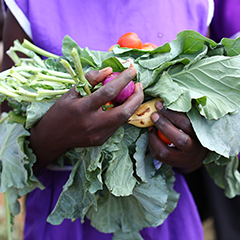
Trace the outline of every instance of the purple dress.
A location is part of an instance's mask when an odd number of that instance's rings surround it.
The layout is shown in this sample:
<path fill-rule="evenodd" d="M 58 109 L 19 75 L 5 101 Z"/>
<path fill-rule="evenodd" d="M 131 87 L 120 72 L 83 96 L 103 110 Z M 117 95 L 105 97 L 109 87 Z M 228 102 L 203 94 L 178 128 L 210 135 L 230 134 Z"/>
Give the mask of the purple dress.
<path fill-rule="evenodd" d="M 221 39 L 225 37 L 226 38 L 235 38 L 240 36 L 240 30 L 239 17 L 240 7 L 239 0 L 214 0 L 215 4 L 215 11 L 213 19 L 210 27 L 211 37 L 211 38 L 217 42 L 220 42 Z"/>
<path fill-rule="evenodd" d="M 109 47 L 116 43 L 121 35 L 131 31 L 136 32 L 143 42 L 152 42 L 158 45 L 161 45 L 174 39 L 179 31 L 190 29 L 197 31 L 204 35 L 206 35 L 211 13 L 208 0 L 181 0 L 177 1 L 169 0 L 140 0 L 123 0 L 117 3 L 112 0 L 100 1 L 102 0 L 89 0 L 85 1 L 77 0 L 43 0 L 39 1 L 33 0 L 17 0 L 13 1 L 5 1 L 25 31 L 32 39 L 34 43 L 40 47 L 56 54 L 61 54 L 62 39 L 66 34 L 72 38 L 82 47 L 87 47 L 92 50 L 98 50 L 107 51 Z M 45 168 L 40 178 L 46 189 L 42 191 L 38 189 L 30 193 L 27 200 L 26 211 L 26 219 L 24 233 L 24 240 L 66 240 L 70 239 L 87 240 L 108 240 L 112 239 L 112 234 L 104 234 L 99 232 L 91 226 L 89 221 L 85 221 L 82 225 L 79 219 L 73 222 L 66 219 L 61 225 L 53 226 L 46 222 L 46 218 L 50 214 L 69 175 L 70 171 L 53 171 Z M 203 231 L 201 221 L 195 204 L 184 178 L 180 174 L 176 173 L 175 190 L 180 193 L 180 197 L 177 207 L 168 217 L 162 225 L 156 228 L 146 228 L 141 231 L 142 239 L 151 240 L 203 240 Z"/>

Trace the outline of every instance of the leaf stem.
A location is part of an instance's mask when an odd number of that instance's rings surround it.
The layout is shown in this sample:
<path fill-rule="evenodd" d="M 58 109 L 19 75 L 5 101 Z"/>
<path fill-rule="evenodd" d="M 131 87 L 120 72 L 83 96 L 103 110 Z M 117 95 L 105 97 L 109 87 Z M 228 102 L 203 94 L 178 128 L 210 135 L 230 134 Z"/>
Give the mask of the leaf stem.
<path fill-rule="evenodd" d="M 24 47 L 28 49 L 29 50 L 31 50 L 41 55 L 49 58 L 53 58 L 55 59 L 59 58 L 59 56 L 49 52 L 40 48 L 28 41 L 29 40 L 24 39 L 22 45 Z"/>
<path fill-rule="evenodd" d="M 9 114 L 8 114 L 4 117 L 2 119 L 0 114 L 0 124 L 4 122 L 8 117 L 9 119 Z"/>
<path fill-rule="evenodd" d="M 4 192 L 4 198 L 5 206 L 6 214 L 6 218 L 7 232 L 8 240 L 12 240 L 12 227 L 11 218 L 11 214 L 9 206 L 8 196 L 8 192 L 6 192 L 8 191 Z"/>
<path fill-rule="evenodd" d="M 40 73 L 39 73 L 37 74 L 35 79 L 38 80 L 46 80 L 55 82 L 64 83 L 62 82 L 69 84 L 73 84 L 76 82 L 71 79 L 57 77 L 44 74 Z"/>
<path fill-rule="evenodd" d="M 81 61 L 76 48 L 73 48 L 71 52 L 71 57 L 72 55 L 73 61 L 75 66 L 80 79 L 85 85 L 84 84 L 84 88 L 87 94 L 90 95 L 91 93 L 89 86 L 89 82 L 88 81 L 85 77 L 84 73 L 83 72 Z"/>
<path fill-rule="evenodd" d="M 41 67 L 46 68 L 44 61 L 39 57 L 39 55 L 35 54 L 37 53 L 24 47 L 23 46 L 19 41 L 20 40 L 16 40 L 14 41 L 14 45 L 15 46 L 11 47 L 13 51 L 17 52 L 15 51 L 21 52 L 27 56 L 35 61 L 35 63 Z"/>
<path fill-rule="evenodd" d="M 77 75 L 67 60 L 63 59 L 61 59 L 60 62 L 65 68 L 71 76 L 72 78 L 75 82 L 77 84 L 79 83 L 79 79 L 78 79 Z"/>

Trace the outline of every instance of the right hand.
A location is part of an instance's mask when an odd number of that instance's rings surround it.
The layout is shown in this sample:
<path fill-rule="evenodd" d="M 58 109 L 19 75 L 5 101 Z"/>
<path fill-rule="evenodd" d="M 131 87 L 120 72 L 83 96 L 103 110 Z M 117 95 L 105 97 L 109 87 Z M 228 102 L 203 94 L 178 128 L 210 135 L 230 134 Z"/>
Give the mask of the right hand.
<path fill-rule="evenodd" d="M 30 144 L 37 157 L 37 162 L 35 165 L 35 169 L 37 169 L 47 165 L 57 157 L 63 153 L 69 148 L 80 147 L 86 147 L 102 145 L 137 109 L 143 101 L 143 92 L 141 83 L 136 83 L 134 93 L 122 104 L 108 111 L 103 111 L 102 106 L 113 99 L 124 87 L 131 80 L 136 76 L 136 70 L 132 67 L 130 67 L 124 71 L 109 83 L 103 86 L 89 96 L 82 97 L 76 92 L 74 87 L 65 94 L 54 104 L 37 124 L 31 129 Z M 112 68 L 107 68 L 102 71 L 89 71 L 86 75 L 86 77 L 93 86 L 102 81 L 112 72 Z"/>

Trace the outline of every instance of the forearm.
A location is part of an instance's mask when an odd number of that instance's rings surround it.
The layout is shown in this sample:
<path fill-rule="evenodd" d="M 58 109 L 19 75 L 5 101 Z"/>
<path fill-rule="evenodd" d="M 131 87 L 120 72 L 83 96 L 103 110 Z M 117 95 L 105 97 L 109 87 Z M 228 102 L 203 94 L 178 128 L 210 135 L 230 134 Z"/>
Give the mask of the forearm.
<path fill-rule="evenodd" d="M 52 143 L 51 142 L 51 137 L 44 131 L 38 131 L 38 126 L 33 127 L 30 132 L 31 133 L 29 138 L 30 142 L 30 146 L 37 158 L 37 160 L 33 168 L 35 172 L 40 170 L 40 169 L 45 167 L 50 164 L 57 158 L 67 150 L 68 149 L 62 148 L 54 148 Z"/>

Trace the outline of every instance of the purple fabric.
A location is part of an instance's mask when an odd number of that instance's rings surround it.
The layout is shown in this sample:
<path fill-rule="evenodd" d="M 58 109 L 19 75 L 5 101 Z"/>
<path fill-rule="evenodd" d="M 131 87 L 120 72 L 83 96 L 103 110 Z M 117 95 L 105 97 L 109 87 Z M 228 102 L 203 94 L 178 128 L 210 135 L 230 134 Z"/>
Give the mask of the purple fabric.
<path fill-rule="evenodd" d="M 168 42 L 176 38 L 178 32 L 189 29 L 197 31 L 204 35 L 207 33 L 208 0 L 181 0 L 177 1 L 169 0 L 140 0 L 123 0 L 117 3 L 111 0 L 89 0 L 85 1 L 77 0 L 73 1 L 65 0 L 43 0 L 39 1 L 33 0 L 14 0 L 22 10 L 30 22 L 32 31 L 33 41 L 38 46 L 56 54 L 61 54 L 61 50 L 62 40 L 65 35 L 69 35 L 82 47 L 87 47 L 92 50 L 100 50 L 107 51 L 109 47 L 116 43 L 121 35 L 127 32 L 132 31 L 137 33 L 143 42 L 152 42 L 158 45 Z M 27 209 L 26 221 L 24 233 L 24 240 L 66 240 L 70 239 L 99 240 L 107 240 L 112 238 L 111 234 L 103 234 L 91 227 L 87 220 L 83 225 L 77 219 L 74 223 L 66 219 L 60 226 L 53 226 L 47 223 L 46 219 L 53 208 L 62 189 L 63 184 L 66 182 L 69 172 L 56 172 L 45 170 L 44 174 L 40 177 L 46 189 L 42 191 L 38 190 L 33 191 L 28 197 L 26 211 Z M 181 195 L 177 207 L 162 225 L 155 229 L 153 228 L 144 229 L 141 233 L 144 239 L 149 240 L 202 240 L 203 236 L 202 225 L 195 204 L 188 188 L 182 176 L 176 173 L 176 181 L 175 188 Z"/>
<path fill-rule="evenodd" d="M 66 182 L 69 175 L 69 171 L 51 171 L 46 169 L 40 178 L 42 182 L 46 187 L 46 189 L 42 191 L 38 189 L 34 191 L 28 196 L 26 212 L 26 216 L 24 236 L 24 240 L 66 240 L 70 239 L 85 240 L 112 240 L 112 234 L 105 234 L 98 232 L 95 228 L 91 227 L 89 220 L 86 220 L 82 225 L 79 219 L 73 222 L 71 220 L 65 219 L 61 225 L 54 226 L 46 222 L 47 217 L 54 207 L 59 195 L 62 190 L 62 185 Z M 142 230 L 141 234 L 144 240 L 203 240 L 203 232 L 201 222 L 197 212 L 196 206 L 185 181 L 182 175 L 176 173 L 175 190 L 180 193 L 180 197 L 177 208 L 170 214 L 165 222 L 160 226 L 156 228 L 147 228 Z"/>
<path fill-rule="evenodd" d="M 214 16 L 212 21 L 210 30 L 211 32 L 211 38 L 217 42 L 221 42 L 219 41 L 224 37 L 230 38 L 231 37 L 235 34 L 239 32 L 240 32 L 239 16 L 240 8 L 240 1 L 238 0 L 214 0 L 215 4 L 215 9 Z"/>
<path fill-rule="evenodd" d="M 144 0 L 140 1 L 136 0 L 123 0 L 117 4 L 113 0 L 98 1 L 94 0 L 82 1 L 72 1 L 66 0 L 56 1 L 43 0 L 39 1 L 31 0 L 26 1 L 20 0 L 15 0 L 31 23 L 32 29 L 33 40 L 35 44 L 57 54 L 61 54 L 61 42 L 64 36 L 68 35 L 74 39 L 81 47 L 87 47 L 92 50 L 100 50 L 107 51 L 109 47 L 116 43 L 122 34 L 132 31 L 137 33 L 143 42 L 153 42 L 158 45 L 160 45 L 175 38 L 177 33 L 183 30 L 190 29 L 198 31 L 205 35 L 207 31 L 208 0 L 181 0 L 177 1 L 153 0 L 152 1 Z"/>

